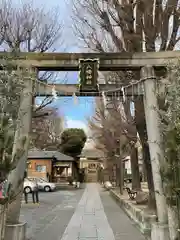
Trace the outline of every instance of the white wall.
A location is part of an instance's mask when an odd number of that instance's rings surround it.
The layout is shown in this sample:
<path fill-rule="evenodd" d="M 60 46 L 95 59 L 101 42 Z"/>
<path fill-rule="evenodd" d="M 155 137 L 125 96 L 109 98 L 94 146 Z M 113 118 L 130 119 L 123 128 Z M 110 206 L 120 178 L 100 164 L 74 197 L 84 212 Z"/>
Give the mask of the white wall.
<path fill-rule="evenodd" d="M 125 169 L 127 170 L 127 174 L 131 174 L 132 173 L 131 168 L 131 166 L 130 157 L 125 159 L 127 159 L 127 161 L 125 161 Z"/>

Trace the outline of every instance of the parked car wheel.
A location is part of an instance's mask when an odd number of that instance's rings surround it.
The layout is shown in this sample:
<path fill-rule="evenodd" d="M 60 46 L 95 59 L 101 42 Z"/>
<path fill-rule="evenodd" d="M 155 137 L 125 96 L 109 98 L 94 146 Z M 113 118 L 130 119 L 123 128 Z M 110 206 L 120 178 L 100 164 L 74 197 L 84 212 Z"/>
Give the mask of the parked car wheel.
<path fill-rule="evenodd" d="M 50 192 L 51 190 L 52 189 L 48 186 L 45 186 L 44 189 L 45 192 Z"/>
<path fill-rule="evenodd" d="M 31 192 L 32 191 L 30 187 L 25 187 L 24 190 L 26 194 L 27 192 L 27 194 Z"/>

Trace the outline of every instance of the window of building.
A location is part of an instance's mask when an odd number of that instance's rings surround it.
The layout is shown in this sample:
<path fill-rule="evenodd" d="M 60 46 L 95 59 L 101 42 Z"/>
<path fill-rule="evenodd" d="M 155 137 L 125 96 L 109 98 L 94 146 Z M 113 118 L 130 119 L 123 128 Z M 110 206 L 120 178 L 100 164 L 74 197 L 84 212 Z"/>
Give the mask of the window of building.
<path fill-rule="evenodd" d="M 94 163 L 90 163 L 88 166 L 89 169 L 96 169 L 96 164 Z"/>
<path fill-rule="evenodd" d="M 36 170 L 37 172 L 41 172 L 45 173 L 46 171 L 46 166 L 44 165 L 36 165 Z"/>

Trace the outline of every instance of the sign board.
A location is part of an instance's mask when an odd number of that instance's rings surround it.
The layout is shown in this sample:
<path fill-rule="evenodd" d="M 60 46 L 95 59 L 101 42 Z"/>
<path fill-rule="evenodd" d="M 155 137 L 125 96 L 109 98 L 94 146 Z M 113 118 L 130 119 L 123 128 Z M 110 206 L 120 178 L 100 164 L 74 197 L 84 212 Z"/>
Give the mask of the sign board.
<path fill-rule="evenodd" d="M 68 167 L 69 169 L 70 165 L 71 164 L 65 163 L 59 162 L 61 163 L 56 163 L 52 166 L 61 167 Z"/>
<path fill-rule="evenodd" d="M 97 92 L 98 90 L 98 76 L 99 64 L 99 60 L 97 59 L 80 59 L 79 62 L 79 69 L 80 87 L 80 91 L 83 92 L 93 92 L 91 91 Z"/>

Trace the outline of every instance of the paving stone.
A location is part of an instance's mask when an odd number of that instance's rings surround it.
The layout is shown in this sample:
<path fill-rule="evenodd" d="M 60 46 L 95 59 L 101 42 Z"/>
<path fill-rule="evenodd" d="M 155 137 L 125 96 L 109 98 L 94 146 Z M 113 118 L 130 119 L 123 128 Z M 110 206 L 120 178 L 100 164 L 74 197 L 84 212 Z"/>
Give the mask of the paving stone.
<path fill-rule="evenodd" d="M 83 228 L 82 230 L 80 230 L 79 234 L 79 238 L 97 238 L 97 233 L 96 229 L 93 229 L 90 227 L 86 228 L 87 229 Z"/>
<path fill-rule="evenodd" d="M 65 234 L 66 238 L 61 238 L 61 240 L 72 240 L 71 232 L 73 228 L 73 223 L 76 219 L 80 219 L 79 216 L 80 214 L 82 216 L 81 221 L 78 222 L 79 226 L 76 228 L 77 232 L 74 236 L 79 236 L 78 240 L 139 240 L 144 240 L 144 238 L 138 230 L 134 226 L 130 220 L 121 210 L 111 198 L 107 192 L 103 194 L 98 184 L 88 184 L 72 218 L 66 229 Z"/>
<path fill-rule="evenodd" d="M 99 188 L 101 199 L 106 215 L 108 219 L 109 225 L 110 225 L 112 229 L 114 234 L 115 240 L 145 240 L 145 237 L 141 234 L 140 230 L 136 228 L 134 222 L 126 215 L 112 198 L 111 195 L 110 197 L 108 192 L 101 191 L 103 190 Z"/>
<path fill-rule="evenodd" d="M 133 240 L 144 240 L 144 238 L 131 221 L 109 195 L 108 192 L 103 192 L 99 185 L 94 183 L 87 184 L 87 185 L 85 190 L 74 192 L 64 191 L 45 194 L 41 196 L 41 204 L 38 206 L 33 205 L 33 207 L 28 205 L 23 204 L 21 214 L 21 220 L 24 220 L 28 222 L 28 232 L 27 239 L 32 240 L 43 240 L 47 239 L 60 240 Z"/>
<path fill-rule="evenodd" d="M 94 238 L 89 237 L 91 238 L 87 237 L 83 238 L 85 237 L 77 239 L 80 240 L 102 240 L 104 239 L 100 239 L 96 237 L 95 238 L 93 237 Z"/>
<path fill-rule="evenodd" d="M 40 193 L 40 205 L 28 204 L 23 204 L 21 210 L 21 216 L 20 221 L 27 221 L 27 239 L 30 240 L 58 240 L 63 234 L 75 210 L 78 203 L 81 198 L 84 190 L 79 190 L 70 192 L 68 191 L 59 191 L 47 193 Z"/>
<path fill-rule="evenodd" d="M 85 191 L 75 212 L 65 232 L 65 234 L 66 238 L 64 239 L 64 235 L 61 240 L 73 240 L 70 236 L 68 239 L 67 235 L 68 231 L 70 233 L 74 223 L 75 219 L 79 219 L 79 215 L 83 216 L 82 217 L 81 222 L 79 222 L 79 229 L 77 228 L 80 240 L 86 239 L 109 240 L 109 239 L 114 240 L 114 236 L 113 232 L 108 223 L 108 221 L 104 212 L 103 206 L 99 195 L 98 185 L 91 183 L 93 184 L 88 184 Z M 84 209 L 84 211 L 82 214 L 82 209 Z"/>

